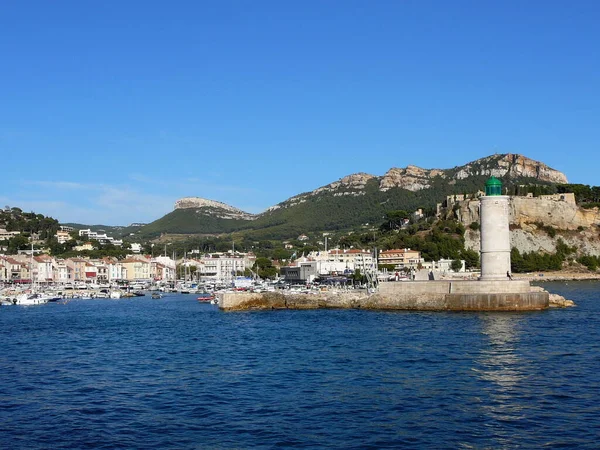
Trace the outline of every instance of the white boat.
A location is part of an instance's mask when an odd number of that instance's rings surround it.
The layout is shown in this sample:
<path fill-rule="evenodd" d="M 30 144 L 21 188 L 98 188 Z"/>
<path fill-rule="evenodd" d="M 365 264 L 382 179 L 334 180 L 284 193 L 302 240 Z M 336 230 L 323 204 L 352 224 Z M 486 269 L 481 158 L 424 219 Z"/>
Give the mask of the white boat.
<path fill-rule="evenodd" d="M 53 301 L 57 298 L 55 297 L 44 294 L 38 293 L 23 293 L 25 294 L 20 294 L 13 298 L 13 305 L 20 305 L 24 306 L 44 304 L 52 300 Z"/>
<path fill-rule="evenodd" d="M 110 298 L 113 299 L 120 299 L 121 297 L 121 291 L 115 290 L 114 290 L 110 292 Z"/>

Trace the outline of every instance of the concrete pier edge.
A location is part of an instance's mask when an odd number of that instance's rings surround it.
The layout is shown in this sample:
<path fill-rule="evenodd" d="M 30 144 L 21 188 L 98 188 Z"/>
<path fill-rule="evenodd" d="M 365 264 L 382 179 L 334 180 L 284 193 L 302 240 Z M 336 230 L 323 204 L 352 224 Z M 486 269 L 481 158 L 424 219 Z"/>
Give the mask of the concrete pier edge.
<path fill-rule="evenodd" d="M 531 289 L 529 282 L 524 280 L 502 281 L 459 281 L 390 282 L 381 283 L 377 291 L 373 293 L 355 290 L 341 291 L 326 291 L 308 294 L 296 294 L 275 292 L 257 293 L 240 292 L 219 294 L 219 308 L 224 311 L 250 310 L 291 309 L 359 308 L 378 310 L 450 311 L 539 311 L 549 307 L 549 292 L 537 289 Z"/>

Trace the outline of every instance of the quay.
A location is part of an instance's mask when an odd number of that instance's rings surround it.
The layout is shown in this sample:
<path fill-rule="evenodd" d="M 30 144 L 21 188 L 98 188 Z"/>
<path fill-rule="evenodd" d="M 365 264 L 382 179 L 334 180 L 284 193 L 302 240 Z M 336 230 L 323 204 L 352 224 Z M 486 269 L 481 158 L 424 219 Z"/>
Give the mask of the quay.
<path fill-rule="evenodd" d="M 262 293 L 226 292 L 219 295 L 218 306 L 223 311 L 292 309 L 319 309 L 332 308 L 347 309 L 356 308 L 376 310 L 450 311 L 539 311 L 549 307 L 549 293 L 539 288 L 531 288 L 527 280 L 495 281 L 439 281 L 383 282 L 375 292 L 371 293 L 366 290 L 330 291 L 322 291 L 309 294 L 269 292 Z"/>

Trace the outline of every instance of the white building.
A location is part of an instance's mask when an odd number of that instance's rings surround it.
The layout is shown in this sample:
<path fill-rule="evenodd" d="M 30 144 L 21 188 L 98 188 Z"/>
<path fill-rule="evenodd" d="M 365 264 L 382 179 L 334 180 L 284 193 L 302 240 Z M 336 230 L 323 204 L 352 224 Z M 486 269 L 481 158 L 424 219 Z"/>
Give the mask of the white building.
<path fill-rule="evenodd" d="M 55 277 L 54 269 L 55 265 L 55 260 L 51 257 L 47 255 L 43 255 L 34 257 L 34 280 L 37 282 L 53 282 Z"/>
<path fill-rule="evenodd" d="M 58 232 L 57 230 L 56 237 L 57 239 L 60 244 L 63 244 L 68 241 L 71 240 L 71 237 L 69 232 L 63 230 L 59 230 Z"/>
<path fill-rule="evenodd" d="M 297 265 L 312 261 L 316 262 L 316 270 L 319 275 L 326 275 L 354 273 L 358 269 L 362 274 L 375 271 L 375 261 L 371 252 L 367 250 L 353 249 L 343 250 L 336 249 L 325 252 L 312 252 L 306 257 L 297 259 Z"/>

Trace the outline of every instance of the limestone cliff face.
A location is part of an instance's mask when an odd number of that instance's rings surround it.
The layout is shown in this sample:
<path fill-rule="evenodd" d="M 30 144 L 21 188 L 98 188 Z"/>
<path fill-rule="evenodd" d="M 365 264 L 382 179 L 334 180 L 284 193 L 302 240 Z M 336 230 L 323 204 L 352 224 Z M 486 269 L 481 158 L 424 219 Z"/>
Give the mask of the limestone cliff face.
<path fill-rule="evenodd" d="M 518 154 L 505 154 L 503 155 L 492 155 L 456 168 L 456 172 L 453 178 L 458 179 L 462 179 L 476 175 L 494 176 L 500 178 L 506 176 L 510 178 L 527 177 L 536 179 L 542 181 L 554 183 L 568 183 L 567 178 L 563 173 L 553 169 L 543 163 L 530 159 Z"/>
<path fill-rule="evenodd" d="M 392 168 L 381 178 L 380 185 L 380 190 L 384 192 L 392 188 L 397 187 L 413 191 L 417 191 L 431 187 L 431 183 L 436 176 L 441 176 L 442 178 L 446 178 L 446 174 L 443 170 L 435 169 L 424 169 L 410 165 L 405 168 Z"/>
<path fill-rule="evenodd" d="M 510 233 L 510 246 L 518 249 L 521 253 L 540 252 L 555 253 L 558 238 L 562 239 L 568 246 L 575 247 L 577 255 L 589 255 L 600 256 L 600 243 L 596 230 L 589 229 L 576 233 L 565 233 L 557 232 L 556 236 L 552 238 L 543 231 L 532 228 L 528 230 L 522 229 L 512 229 Z M 477 251 L 480 249 L 480 235 L 479 231 L 467 230 L 465 233 L 465 247 Z"/>
<path fill-rule="evenodd" d="M 452 184 L 454 180 L 459 180 L 474 176 L 489 176 L 515 178 L 524 177 L 533 178 L 541 181 L 555 183 L 567 183 L 567 177 L 562 173 L 549 167 L 545 164 L 528 158 L 518 154 L 505 154 L 501 155 L 492 155 L 452 169 L 424 169 L 410 165 L 405 168 L 392 168 L 380 179 L 380 190 L 384 192 L 394 187 L 415 191 L 430 188 L 434 178 L 438 176 Z"/>
<path fill-rule="evenodd" d="M 528 230 L 536 223 L 541 223 L 552 226 L 560 230 L 576 230 L 580 228 L 588 228 L 600 225 L 600 213 L 598 208 L 587 209 L 581 208 L 574 203 L 550 198 L 526 197 L 510 197 L 510 225 Z M 453 212 L 449 210 L 445 213 L 447 218 L 453 215 L 467 228 L 471 223 L 480 221 L 479 210 L 479 200 L 466 200 L 461 202 L 457 202 Z"/>
<path fill-rule="evenodd" d="M 562 239 L 567 245 L 577 247 L 578 253 L 600 256 L 600 212 L 598 208 L 587 209 L 581 208 L 573 202 L 550 198 L 511 197 L 509 218 L 511 229 L 510 235 L 511 247 L 517 247 L 521 253 L 541 251 L 551 253 L 555 252 L 558 238 Z M 479 251 L 480 237 L 479 231 L 470 230 L 469 225 L 474 222 L 480 222 L 479 211 L 479 200 L 465 200 L 445 209 L 443 216 L 449 218 L 453 217 L 459 220 L 467 230 L 465 234 L 465 247 Z M 552 238 L 544 230 L 539 228 L 540 223 L 546 226 L 552 226 L 557 232 L 556 236 Z"/>
<path fill-rule="evenodd" d="M 375 177 L 372 175 L 365 173 L 357 173 L 346 176 L 339 180 L 324 187 L 320 188 L 312 193 L 317 193 L 327 191 L 334 191 L 340 189 L 348 189 L 359 190 L 364 189 L 367 182 Z"/>
<path fill-rule="evenodd" d="M 210 212 L 211 216 L 228 219 L 237 219 L 254 220 L 255 216 L 221 202 L 206 199 L 198 197 L 186 197 L 176 201 L 174 209 L 201 209 Z"/>

